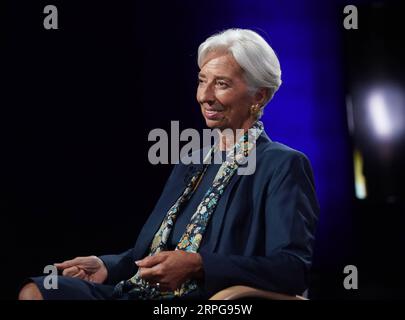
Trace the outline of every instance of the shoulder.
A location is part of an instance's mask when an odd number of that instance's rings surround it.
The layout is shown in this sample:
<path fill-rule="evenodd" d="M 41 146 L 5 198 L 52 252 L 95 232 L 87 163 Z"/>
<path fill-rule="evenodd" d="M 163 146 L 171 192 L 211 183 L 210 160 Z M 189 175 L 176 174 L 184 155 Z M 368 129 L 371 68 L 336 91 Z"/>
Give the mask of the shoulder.
<path fill-rule="evenodd" d="M 268 192 L 273 192 L 283 186 L 285 191 L 287 193 L 293 190 L 294 186 L 299 186 L 309 194 L 313 194 L 315 189 L 315 184 L 313 171 L 308 157 L 302 152 L 292 148 L 284 144 L 277 142 L 270 141 L 264 144 L 258 152 L 257 161 L 258 161 L 256 173 L 258 180 L 267 183 L 270 191 Z"/>
<path fill-rule="evenodd" d="M 266 168 L 275 170 L 282 168 L 287 168 L 296 165 L 300 165 L 307 166 L 310 164 L 307 156 L 302 152 L 298 150 L 292 148 L 284 144 L 277 142 L 272 141 L 264 136 L 263 142 L 261 142 L 257 149 L 257 156 L 260 166 L 264 166 Z"/>

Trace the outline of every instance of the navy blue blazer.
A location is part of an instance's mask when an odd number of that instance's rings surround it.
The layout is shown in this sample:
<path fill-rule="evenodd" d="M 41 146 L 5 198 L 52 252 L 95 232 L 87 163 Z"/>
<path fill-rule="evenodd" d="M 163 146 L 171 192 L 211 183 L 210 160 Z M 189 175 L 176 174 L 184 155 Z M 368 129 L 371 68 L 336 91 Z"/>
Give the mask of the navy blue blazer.
<path fill-rule="evenodd" d="M 198 298 L 208 298 L 221 289 L 234 285 L 247 285 L 266 290 L 292 294 L 302 294 L 308 286 L 309 274 L 313 254 L 314 238 L 319 209 L 310 162 L 304 154 L 279 143 L 271 141 L 264 132 L 257 140 L 256 155 L 256 172 L 251 175 L 234 175 L 222 196 L 212 217 L 206 232 L 207 237 L 203 237 L 199 251 L 202 257 L 205 276 L 204 281 L 200 283 L 200 289 L 190 296 Z M 130 278 L 136 271 L 135 260 L 141 259 L 147 255 L 150 244 L 166 213 L 180 195 L 194 171 L 199 169 L 199 165 L 186 165 L 179 163 L 174 168 L 154 209 L 140 232 L 134 247 L 119 255 L 109 255 L 100 257 L 104 262 L 108 271 L 107 284 L 115 284 L 121 280 Z"/>

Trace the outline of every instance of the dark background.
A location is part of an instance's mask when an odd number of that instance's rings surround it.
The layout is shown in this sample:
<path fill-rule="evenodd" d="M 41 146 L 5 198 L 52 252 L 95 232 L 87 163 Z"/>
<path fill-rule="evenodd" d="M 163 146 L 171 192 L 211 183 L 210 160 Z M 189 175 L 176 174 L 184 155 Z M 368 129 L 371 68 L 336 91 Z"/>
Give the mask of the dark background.
<path fill-rule="evenodd" d="M 147 159 L 149 130 L 156 128 L 169 130 L 172 119 L 180 121 L 181 128 L 205 128 L 195 97 L 198 67 L 196 63 L 198 45 L 213 33 L 231 27 L 251 28 L 263 34 L 278 54 L 283 72 L 283 85 L 267 109 L 263 118 L 269 137 L 306 153 L 313 166 L 321 209 L 315 253 L 310 299 L 404 298 L 403 262 L 404 228 L 404 172 L 403 143 L 396 146 L 396 160 L 386 178 L 394 185 L 387 196 L 377 196 L 362 201 L 355 199 L 352 152 L 360 138 L 349 135 L 345 101 L 347 94 L 355 96 L 359 86 L 374 78 L 395 80 L 403 89 L 404 45 L 398 32 L 403 26 L 402 10 L 397 2 L 345 1 L 161 1 L 150 2 L 132 1 L 15 1 L 3 2 L 2 36 L 1 135 L 0 209 L 1 213 L 0 254 L 2 279 L 0 299 L 15 299 L 19 285 L 27 276 L 41 274 L 45 265 L 82 255 L 119 253 L 132 246 L 139 231 L 159 196 L 171 168 L 167 165 L 152 166 Z M 357 3 L 359 10 L 359 30 L 344 30 L 343 25 L 343 6 Z M 357 265 L 359 272 L 359 289 L 348 291 L 343 288 L 343 267 L 348 264 Z M 43 29 L 43 7 L 48 4 L 56 5 L 59 13 L 59 30 Z M 369 181 L 374 181 L 381 168 L 378 163 L 368 173 Z M 366 163 L 374 163 L 374 153 L 365 153 Z M 384 194 L 381 188 L 375 194 Z"/>

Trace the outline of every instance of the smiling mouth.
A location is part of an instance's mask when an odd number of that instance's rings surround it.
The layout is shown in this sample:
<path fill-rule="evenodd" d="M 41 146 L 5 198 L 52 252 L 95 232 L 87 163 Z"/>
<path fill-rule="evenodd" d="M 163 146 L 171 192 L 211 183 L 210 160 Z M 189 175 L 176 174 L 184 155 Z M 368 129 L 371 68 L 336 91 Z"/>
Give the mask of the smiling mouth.
<path fill-rule="evenodd" d="M 204 113 L 207 119 L 212 120 L 217 120 L 222 118 L 222 111 L 218 110 L 206 110 L 205 108 Z"/>

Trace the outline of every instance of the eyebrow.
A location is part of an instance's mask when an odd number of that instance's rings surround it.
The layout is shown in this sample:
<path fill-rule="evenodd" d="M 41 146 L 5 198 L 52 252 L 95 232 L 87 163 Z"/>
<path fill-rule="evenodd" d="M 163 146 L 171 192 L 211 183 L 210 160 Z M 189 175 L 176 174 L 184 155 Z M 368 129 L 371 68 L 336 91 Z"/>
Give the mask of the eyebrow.
<path fill-rule="evenodd" d="M 218 75 L 220 76 L 216 76 L 215 79 L 220 80 L 226 80 L 232 82 L 232 79 L 229 77 Z M 198 73 L 198 77 L 201 78 L 206 78 L 206 75 L 201 73 Z"/>

